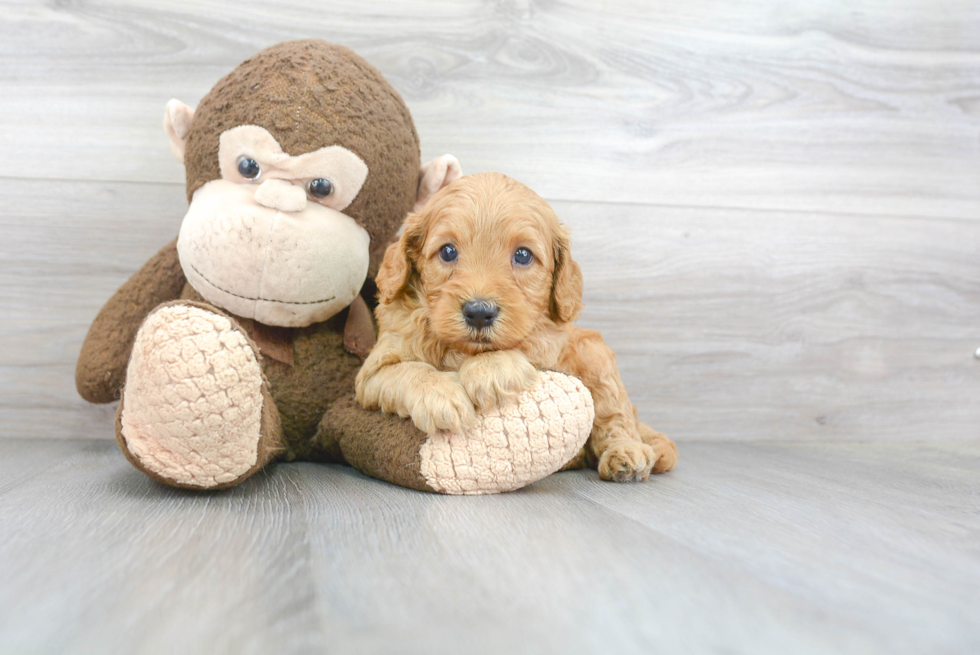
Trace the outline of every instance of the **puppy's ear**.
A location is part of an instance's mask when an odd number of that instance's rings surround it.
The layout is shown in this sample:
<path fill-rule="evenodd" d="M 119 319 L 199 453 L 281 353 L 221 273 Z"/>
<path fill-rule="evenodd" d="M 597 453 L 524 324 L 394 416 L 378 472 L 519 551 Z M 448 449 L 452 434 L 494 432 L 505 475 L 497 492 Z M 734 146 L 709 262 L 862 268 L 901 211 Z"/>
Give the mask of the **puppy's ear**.
<path fill-rule="evenodd" d="M 580 268 L 570 255 L 570 241 L 568 235 L 563 226 L 559 225 L 555 233 L 553 244 L 554 262 L 553 282 L 550 303 L 550 309 L 551 319 L 557 323 L 568 323 L 574 321 L 578 316 L 583 306 L 582 298 L 583 282 Z"/>
<path fill-rule="evenodd" d="M 378 289 L 378 296 L 380 304 L 389 304 L 406 293 L 408 286 L 415 271 L 415 264 L 424 234 L 423 223 L 423 216 L 419 214 L 408 214 L 401 237 L 387 248 L 375 281 Z"/>

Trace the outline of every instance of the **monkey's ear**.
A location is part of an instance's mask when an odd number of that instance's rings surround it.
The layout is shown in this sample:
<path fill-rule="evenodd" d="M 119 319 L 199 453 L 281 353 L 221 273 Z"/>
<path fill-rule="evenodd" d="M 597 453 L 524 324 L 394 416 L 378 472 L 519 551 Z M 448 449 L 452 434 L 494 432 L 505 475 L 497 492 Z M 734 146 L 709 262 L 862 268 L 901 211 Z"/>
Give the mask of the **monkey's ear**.
<path fill-rule="evenodd" d="M 417 212 L 421 210 L 429 199 L 438 191 L 462 176 L 461 164 L 453 155 L 446 154 L 422 165 L 420 169 L 416 201 L 413 211 Z"/>
<path fill-rule="evenodd" d="M 166 105 L 164 120 L 164 128 L 169 140 L 170 148 L 175 157 L 183 164 L 184 159 L 185 145 L 185 138 L 193 119 L 195 110 L 178 100 L 172 98 Z"/>

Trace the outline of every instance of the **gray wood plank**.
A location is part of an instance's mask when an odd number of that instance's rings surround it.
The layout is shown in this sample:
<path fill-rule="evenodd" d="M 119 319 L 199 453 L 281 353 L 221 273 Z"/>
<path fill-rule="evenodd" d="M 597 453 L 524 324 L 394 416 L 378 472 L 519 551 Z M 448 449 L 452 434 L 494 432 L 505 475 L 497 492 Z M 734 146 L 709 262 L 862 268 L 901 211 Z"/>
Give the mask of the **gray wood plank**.
<path fill-rule="evenodd" d="M 599 330 L 616 351 L 623 378 L 645 420 L 680 439 L 967 440 L 980 439 L 980 361 L 973 356 L 980 342 L 980 229 L 970 222 L 774 211 L 768 212 L 561 202 L 554 207 L 572 229 L 572 252 L 584 269 L 586 306 L 580 324 Z"/>
<path fill-rule="evenodd" d="M 4 583 L 0 588 L 0 653 L 223 652 L 311 652 L 313 643 L 324 644 L 310 601 L 311 591 L 304 561 L 289 497 L 294 492 L 287 475 L 271 478 L 261 474 L 251 485 L 224 494 L 206 495 L 166 490 L 131 468 L 112 443 L 89 444 L 79 442 L 74 447 L 89 454 L 81 463 L 77 456 L 0 495 L 0 548 Z M 16 459 L 3 457 L 4 469 L 16 467 Z M 15 440 L 4 440 L 2 448 L 5 452 Z"/>
<path fill-rule="evenodd" d="M 663 478 L 656 497 L 613 485 L 596 485 L 576 490 L 581 496 L 645 525 L 716 561 L 750 569 L 754 575 L 860 625 L 892 623 L 913 626 L 902 648 L 912 652 L 948 652 L 964 646 L 960 636 L 972 632 L 980 605 L 980 564 L 978 560 L 980 457 L 979 445 L 867 444 L 685 444 L 683 461 L 695 470 Z M 970 648 L 980 646 L 973 636 Z"/>
<path fill-rule="evenodd" d="M 194 104 L 218 78 L 258 48 L 284 39 L 317 36 L 352 46 L 380 68 L 404 94 L 416 117 L 426 157 L 452 150 L 470 171 L 496 170 L 513 174 L 552 199 L 634 202 L 977 218 L 980 201 L 975 175 L 980 159 L 975 139 L 980 122 L 980 16 L 972 2 L 905 2 L 900 10 L 872 0 L 849 3 L 846 11 L 830 0 L 782 9 L 762 0 L 727 6 L 710 3 L 682 10 L 642 0 L 615 2 L 427 2 L 424 7 L 395 2 L 332 4 L 329 11 L 309 11 L 309 4 L 291 0 L 274 4 L 241 1 L 234 7 L 187 2 L 70 3 L 47 6 L 7 2 L 0 23 L 0 77 L 5 91 L 0 100 L 0 142 L 19 155 L 0 162 L 0 177 L 180 182 L 180 170 L 169 155 L 160 128 L 161 109 L 171 96 Z M 85 157 L 66 156 L 66 145 Z"/>
<path fill-rule="evenodd" d="M 640 652 L 821 653 L 971 653 L 980 647 L 975 590 L 980 582 L 978 479 L 980 446 L 957 444 L 684 444 L 679 469 L 645 484 L 621 486 L 600 482 L 592 471 L 557 474 L 520 492 L 494 497 L 456 498 L 422 494 L 371 480 L 340 466 L 280 464 L 234 490 L 209 494 L 182 492 L 159 486 L 132 469 L 110 443 L 69 441 L 35 442 L 0 439 L 0 480 L 31 465 L 43 451 L 53 465 L 0 488 L 0 652 L 118 653 L 199 652 L 459 652 Z"/>
<path fill-rule="evenodd" d="M 813 2 L 790 7 L 771 3 L 515 2 L 333 3 L 317 10 L 298 2 L 216 4 L 138 1 L 0 5 L 0 256 L 0 652 L 393 652 L 650 652 L 977 652 L 980 575 L 977 429 L 980 217 L 980 8 L 973 2 Z M 571 227 L 587 284 L 583 324 L 606 334 L 643 418 L 682 441 L 680 469 L 643 486 L 608 486 L 586 471 L 553 476 L 517 494 L 474 500 L 428 496 L 377 483 L 339 466 L 279 465 L 236 490 L 208 495 L 166 490 L 133 471 L 111 443 L 113 406 L 87 406 L 73 392 L 73 364 L 88 325 L 107 296 L 176 232 L 184 207 L 182 171 L 168 152 L 159 121 L 170 96 L 194 103 L 223 75 L 261 46 L 309 35 L 346 43 L 377 65 L 406 98 L 420 131 L 425 158 L 453 151 L 469 172 L 500 169 L 538 189 Z M 694 439 L 783 443 L 695 443 Z M 890 443 L 803 443 L 809 439 Z"/>
<path fill-rule="evenodd" d="M 72 182 L 53 194 L 51 181 L 0 179 L 0 229 L 5 233 L 0 242 L 0 380 L 0 420 L 3 436 L 113 438 L 114 406 L 93 406 L 81 400 L 74 388 L 74 368 L 83 339 L 95 315 L 115 290 L 153 254 L 176 236 L 187 202 L 178 185 Z"/>

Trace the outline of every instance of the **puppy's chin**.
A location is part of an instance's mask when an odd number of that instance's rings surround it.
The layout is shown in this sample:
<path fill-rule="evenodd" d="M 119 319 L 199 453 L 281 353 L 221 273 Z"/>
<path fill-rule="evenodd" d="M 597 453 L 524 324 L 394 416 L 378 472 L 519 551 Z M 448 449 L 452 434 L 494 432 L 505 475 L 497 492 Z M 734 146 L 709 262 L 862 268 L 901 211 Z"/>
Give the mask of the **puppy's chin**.
<path fill-rule="evenodd" d="M 446 345 L 451 349 L 469 355 L 474 355 L 490 351 L 514 349 L 521 343 L 493 329 L 485 329 L 479 330 L 468 328 L 463 329 L 443 330 L 436 330 L 436 336 L 440 342 Z"/>
<path fill-rule="evenodd" d="M 491 332 L 484 330 L 472 331 L 464 337 L 453 342 L 453 347 L 457 350 L 465 353 L 471 355 L 497 350 L 508 349 L 508 347 L 500 345 L 499 339 L 495 340 Z"/>

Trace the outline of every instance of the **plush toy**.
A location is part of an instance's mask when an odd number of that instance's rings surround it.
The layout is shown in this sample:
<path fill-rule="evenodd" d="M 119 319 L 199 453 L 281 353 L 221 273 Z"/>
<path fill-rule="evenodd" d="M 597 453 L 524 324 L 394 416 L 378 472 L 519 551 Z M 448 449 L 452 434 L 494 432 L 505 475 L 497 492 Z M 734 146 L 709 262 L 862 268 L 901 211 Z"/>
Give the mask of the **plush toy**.
<path fill-rule="evenodd" d="M 592 397 L 577 379 L 546 371 L 539 386 L 521 395 L 517 404 L 487 412 L 466 433 L 424 435 L 407 419 L 361 409 L 353 399 L 354 377 L 376 338 L 369 305 L 375 292 L 372 281 L 385 250 L 406 214 L 460 174 L 458 163 L 448 155 L 420 167 L 418 135 L 404 101 L 375 68 L 346 48 L 314 39 L 277 44 L 249 59 L 216 84 L 195 110 L 173 99 L 167 106 L 164 123 L 173 152 L 185 164 L 189 207 L 176 241 L 164 247 L 120 288 L 98 314 L 83 344 L 76 372 L 77 389 L 87 401 L 104 403 L 120 399 L 116 422 L 117 443 L 135 467 L 159 481 L 179 488 L 216 489 L 235 485 L 276 459 L 348 463 L 365 474 L 416 489 L 446 493 L 487 493 L 517 489 L 554 472 L 575 457 L 588 436 L 593 418 Z"/>

